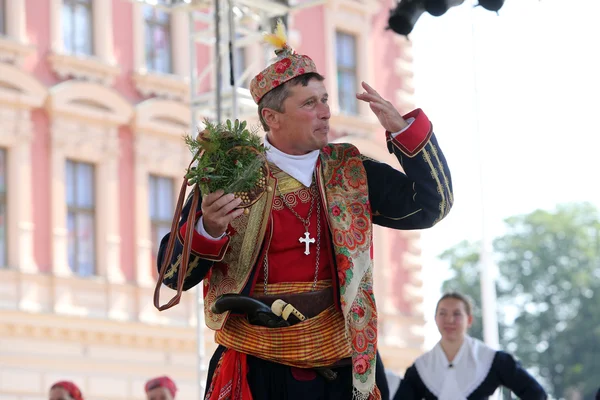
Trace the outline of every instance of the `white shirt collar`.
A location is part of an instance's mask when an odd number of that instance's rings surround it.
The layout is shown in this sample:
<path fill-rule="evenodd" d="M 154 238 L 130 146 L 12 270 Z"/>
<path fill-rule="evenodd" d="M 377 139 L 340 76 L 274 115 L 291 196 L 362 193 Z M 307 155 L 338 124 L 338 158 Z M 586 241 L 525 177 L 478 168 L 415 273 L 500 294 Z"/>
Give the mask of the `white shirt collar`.
<path fill-rule="evenodd" d="M 430 351 L 419 357 L 415 362 L 415 366 L 421 379 L 430 392 L 440 400 L 464 400 L 484 381 L 490 370 L 496 351 L 477 339 L 466 336 L 460 349 L 452 363 L 452 368 L 449 368 L 449 363 L 440 342 Z"/>
<path fill-rule="evenodd" d="M 267 150 L 266 155 L 268 161 L 274 164 L 283 171 L 287 173 L 307 187 L 311 186 L 316 165 L 320 150 L 315 150 L 303 155 L 290 155 L 281 151 L 270 144 L 266 135 L 264 138 L 264 143 Z"/>

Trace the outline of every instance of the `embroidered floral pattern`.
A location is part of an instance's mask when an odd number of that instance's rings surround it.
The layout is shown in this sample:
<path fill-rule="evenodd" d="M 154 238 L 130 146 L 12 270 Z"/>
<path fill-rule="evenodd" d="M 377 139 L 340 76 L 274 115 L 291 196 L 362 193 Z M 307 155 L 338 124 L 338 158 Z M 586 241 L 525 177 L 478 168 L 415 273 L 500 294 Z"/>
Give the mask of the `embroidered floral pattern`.
<path fill-rule="evenodd" d="M 340 289 L 340 300 L 352 346 L 353 387 L 360 392 L 360 398 L 378 398 L 375 388 L 375 360 L 377 349 L 377 314 L 373 292 L 372 261 L 372 235 L 371 212 L 368 200 L 368 190 L 365 171 L 357 149 L 353 145 L 327 145 L 322 151 L 321 157 L 323 169 L 323 176 L 333 238 L 334 249 Z"/>
<path fill-rule="evenodd" d="M 369 369 L 370 365 L 369 357 L 366 355 L 360 355 L 356 357 L 356 358 L 353 362 L 353 364 L 354 372 L 360 375 L 363 374 Z"/>
<path fill-rule="evenodd" d="M 346 281 L 352 279 L 352 272 L 351 268 L 352 266 L 351 262 L 347 256 L 343 254 L 336 254 L 336 263 L 339 281 L 341 290 L 345 290 Z"/>
<path fill-rule="evenodd" d="M 317 72 L 316 66 L 310 57 L 293 52 L 289 52 L 286 57 L 279 60 L 269 66 L 251 80 L 250 91 L 254 100 L 257 104 L 264 95 L 274 88 L 297 76 L 308 73 Z"/>
<path fill-rule="evenodd" d="M 364 168 L 362 164 L 362 160 L 354 158 L 350 161 L 344 170 L 344 176 L 346 179 L 348 184 L 353 188 L 357 188 L 362 185 L 366 185 L 366 175 L 364 172 Z"/>
<path fill-rule="evenodd" d="M 334 217 L 338 217 L 341 213 L 341 210 L 339 206 L 335 205 L 331 208 L 332 214 Z"/>
<path fill-rule="evenodd" d="M 350 203 L 345 203 L 342 196 L 336 196 L 329 204 L 331 218 L 338 223 L 339 228 L 333 228 L 333 238 L 334 244 L 341 246 L 346 247 L 350 250 L 355 250 L 358 246 L 362 251 L 367 249 L 362 247 L 367 244 L 368 234 L 367 234 L 370 229 L 370 225 L 369 220 L 365 217 L 365 213 L 369 208 L 367 203 L 363 204 L 358 201 Z"/>
<path fill-rule="evenodd" d="M 274 68 L 277 73 L 280 74 L 284 73 L 290 66 L 291 65 L 291 61 L 289 58 L 285 58 L 275 63 Z"/>

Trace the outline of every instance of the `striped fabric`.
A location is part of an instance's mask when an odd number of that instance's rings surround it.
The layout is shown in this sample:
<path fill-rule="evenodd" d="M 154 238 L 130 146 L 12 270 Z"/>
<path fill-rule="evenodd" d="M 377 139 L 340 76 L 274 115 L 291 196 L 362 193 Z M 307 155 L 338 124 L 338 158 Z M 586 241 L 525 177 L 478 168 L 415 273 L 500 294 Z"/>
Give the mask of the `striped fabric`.
<path fill-rule="evenodd" d="M 283 328 L 269 328 L 251 325 L 244 316 L 231 316 L 221 331 L 217 331 L 215 335 L 216 342 L 228 348 L 266 360 L 299 368 L 312 368 L 329 366 L 340 360 L 352 356 L 350 342 L 345 333 L 345 324 L 343 315 L 332 305 L 317 316 L 292 326 Z M 310 290 L 312 283 L 281 283 L 269 285 L 268 290 L 269 294 L 288 293 L 302 293 Z M 317 290 L 323 289 L 331 285 L 330 281 L 318 282 Z"/>
<path fill-rule="evenodd" d="M 284 294 L 292 294 L 310 292 L 312 288 L 313 282 L 282 282 L 280 283 L 268 284 L 267 289 L 269 295 Z M 315 289 L 316 291 L 320 290 L 325 289 L 332 286 L 332 280 L 322 280 L 317 282 Z"/>

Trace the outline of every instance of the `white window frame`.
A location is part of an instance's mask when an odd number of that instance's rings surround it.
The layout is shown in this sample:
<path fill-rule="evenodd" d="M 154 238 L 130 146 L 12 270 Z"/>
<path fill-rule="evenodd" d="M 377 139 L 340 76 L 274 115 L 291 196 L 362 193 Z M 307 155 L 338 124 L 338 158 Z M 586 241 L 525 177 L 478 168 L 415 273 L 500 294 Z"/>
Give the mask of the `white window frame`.
<path fill-rule="evenodd" d="M 156 239 L 152 234 L 153 225 L 165 225 L 170 229 L 172 223 L 173 211 L 176 204 L 177 198 L 175 194 L 177 193 L 176 189 L 178 184 L 181 185 L 179 181 L 183 179 L 180 176 L 179 180 L 175 179 L 171 176 L 167 176 L 150 172 L 148 175 L 149 184 L 153 178 L 160 180 L 166 180 L 170 182 L 172 187 L 171 194 L 171 202 L 173 206 L 172 210 L 169 210 L 170 216 L 167 220 L 157 220 L 152 218 L 150 207 L 148 217 L 150 220 L 150 229 L 151 233 L 150 237 L 151 243 Z M 160 238 L 158 238 L 158 242 L 156 244 L 156 248 L 152 248 L 152 252 L 156 252 L 156 254 L 151 254 L 151 258 L 155 258 L 157 254 L 160 242 Z M 157 267 L 153 261 L 150 265 L 151 273 L 156 277 Z M 150 201 L 150 196 L 153 194 L 150 189 L 150 184 L 148 190 L 148 198 Z"/>
<path fill-rule="evenodd" d="M 63 34 L 62 30 L 69 21 L 62 20 L 63 15 L 61 14 L 61 37 L 63 50 L 70 55 L 87 57 L 94 56 L 95 52 L 95 44 L 94 42 L 96 34 L 94 27 L 94 0 L 88 0 L 85 5 L 89 10 L 90 13 L 89 24 L 86 34 L 88 34 L 90 42 L 89 44 L 90 48 L 90 53 L 81 53 L 76 51 L 70 50 L 65 49 L 65 38 Z M 62 0 L 63 4 L 63 10 L 65 4 L 77 5 L 83 0 Z M 75 9 L 73 7 L 70 12 L 74 13 Z M 75 36 L 81 32 L 73 32 Z M 70 16 L 73 18 L 73 15 Z"/>
<path fill-rule="evenodd" d="M 63 0 L 50 0 L 50 27 L 51 53 L 48 57 L 53 70 L 63 79 L 75 78 L 98 83 L 108 86 L 113 84 L 121 69 L 117 64 L 114 56 L 113 35 L 112 0 L 93 0 L 92 6 L 93 56 L 72 55 L 65 52 L 62 34 L 62 12 Z"/>
<path fill-rule="evenodd" d="M 150 99 L 137 104 L 135 116 L 132 126 L 135 136 L 135 147 L 136 215 L 135 235 L 136 239 L 136 273 L 138 285 L 149 290 L 155 285 L 156 281 L 149 266 L 152 266 L 152 249 L 151 226 L 149 204 L 149 178 L 150 174 L 174 179 L 173 194 L 175 201 L 180 191 L 184 173 L 190 162 L 192 155 L 181 138 L 182 132 L 189 133 L 190 129 L 191 113 L 189 108 L 182 103 L 161 99 Z"/>
<path fill-rule="evenodd" d="M 354 70 L 354 85 L 356 92 L 360 91 L 360 85 L 358 73 L 359 67 L 359 52 L 358 45 L 359 39 L 355 33 L 348 32 L 337 28 L 334 33 L 335 41 L 335 49 L 336 73 L 335 75 L 338 105 L 338 111 L 347 115 L 353 116 L 356 115 L 360 115 L 360 101 L 350 94 L 351 98 L 355 103 L 355 112 L 349 113 L 342 109 L 339 96 L 340 90 L 340 83 L 337 78 L 340 67 L 337 62 L 338 38 L 339 35 L 344 35 L 352 38 L 354 47 L 353 51 L 354 60 L 353 58 Z"/>
<path fill-rule="evenodd" d="M 327 76 L 336 78 L 327 80 L 328 84 L 329 100 L 333 114 L 340 114 L 337 80 L 336 41 L 336 32 L 339 31 L 353 35 L 356 39 L 356 75 L 359 80 L 370 81 L 372 76 L 372 65 L 369 48 L 369 38 L 372 13 L 360 6 L 352 4 L 357 2 L 342 1 L 338 0 L 327 6 L 325 10 L 325 22 L 327 50 L 326 53 Z M 357 109 L 357 114 L 350 117 L 359 117 L 367 115 L 370 111 L 367 104 L 363 102 L 359 102 Z"/>
<path fill-rule="evenodd" d="M 84 161 L 68 158 L 65 160 L 65 164 L 72 163 L 75 168 L 79 165 L 89 165 L 92 169 L 92 182 L 91 184 L 94 201 L 91 208 L 83 209 L 75 205 L 70 206 L 67 202 L 67 216 L 70 210 L 77 212 L 77 214 L 81 213 L 91 215 L 92 217 L 92 225 L 94 241 L 93 248 L 94 261 L 92 265 L 93 269 L 91 276 L 97 276 L 98 269 L 97 262 L 97 246 L 96 248 L 97 240 L 96 241 L 98 221 L 97 214 L 97 206 L 95 202 L 97 197 L 96 192 L 97 188 L 96 165 Z M 80 265 L 69 265 L 70 268 L 74 276 L 87 278 L 89 276 L 84 276 L 79 272 L 80 268 Z M 65 178 L 65 188 L 68 189 L 69 182 Z M 77 173 L 75 176 L 75 182 L 71 182 L 77 184 Z M 77 193 L 77 187 L 72 189 Z M 76 193 L 74 197 L 77 197 Z M 77 249 L 77 243 L 76 245 L 76 251 Z"/>
<path fill-rule="evenodd" d="M 52 217 L 53 267 L 54 275 L 60 277 L 75 277 L 68 264 L 67 249 L 67 210 L 65 184 L 67 159 L 94 164 L 96 177 L 95 197 L 96 211 L 96 276 L 104 277 L 113 283 L 124 283 L 125 279 L 121 266 L 120 246 L 119 201 L 119 146 L 118 129 L 120 125 L 126 125 L 130 120 L 134 110 L 129 102 L 116 92 L 98 84 L 88 82 L 68 81 L 54 88 L 47 103 L 47 109 L 51 122 Z"/>
<path fill-rule="evenodd" d="M 146 47 L 145 45 L 144 52 L 144 65 L 146 69 L 150 72 L 160 74 L 172 74 L 174 71 L 173 55 L 173 51 L 174 41 L 172 40 L 173 22 L 173 16 L 170 12 L 154 8 L 154 13 L 163 13 L 168 16 L 168 20 L 167 24 L 162 24 L 155 20 L 154 20 L 152 24 L 154 28 L 159 27 L 166 27 L 167 32 L 168 44 L 168 53 L 169 63 L 167 71 L 160 71 L 153 69 L 148 68 L 148 55 L 146 51 Z M 148 22 L 145 17 L 144 12 L 147 7 L 149 9 L 154 7 L 146 5 L 142 9 L 143 19 L 144 25 L 143 30 L 144 28 L 144 44 L 146 45 L 145 40 L 146 40 L 146 29 L 148 26 Z"/>
<path fill-rule="evenodd" d="M 141 95 L 147 97 L 155 95 L 162 98 L 179 101 L 187 101 L 189 96 L 190 55 L 189 46 L 189 19 L 186 11 L 179 9 L 171 11 L 171 51 L 172 73 L 168 74 L 163 74 L 150 71 L 146 68 L 145 39 L 145 22 L 143 10 L 146 5 L 139 2 L 132 2 L 132 19 L 134 46 L 134 67 L 133 78 L 136 88 Z"/>
<path fill-rule="evenodd" d="M 374 71 L 374 66 L 370 43 L 373 17 L 381 10 L 382 3 L 376 0 L 364 0 L 359 2 L 352 0 L 332 0 L 324 6 L 325 48 L 326 66 L 324 75 L 329 78 L 325 81 L 329 94 L 329 102 L 332 114 L 330 122 L 334 131 L 340 136 L 350 135 L 354 138 L 373 138 L 382 128 L 366 102 L 358 101 L 357 114 L 351 115 L 340 113 L 337 79 L 336 44 L 336 32 L 339 31 L 354 35 L 356 39 L 356 55 L 357 59 L 356 72 L 358 82 L 357 90 L 361 92 L 360 81 L 373 82 L 375 78 Z"/>

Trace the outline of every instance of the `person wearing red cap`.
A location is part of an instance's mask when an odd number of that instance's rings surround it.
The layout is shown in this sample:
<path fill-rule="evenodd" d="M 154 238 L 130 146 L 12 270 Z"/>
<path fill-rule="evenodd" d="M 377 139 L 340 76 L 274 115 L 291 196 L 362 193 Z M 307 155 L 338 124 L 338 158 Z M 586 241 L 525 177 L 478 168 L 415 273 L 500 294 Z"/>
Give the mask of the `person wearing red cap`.
<path fill-rule="evenodd" d="M 283 25 L 279 24 L 276 33 L 266 38 L 275 48 L 276 59 L 251 81 L 250 91 L 257 105 L 260 121 L 266 133 L 264 143 L 269 169 L 266 179 L 267 189 L 249 208 L 240 209 L 241 197 L 220 190 L 203 194 L 202 202 L 194 210 L 190 199 L 182 208 L 178 228 L 162 239 L 157 259 L 163 283 L 172 289 L 187 290 L 200 284 L 204 294 L 205 323 L 215 332 L 215 340 L 219 345 L 210 362 L 205 400 L 347 399 L 380 400 L 385 393 L 385 374 L 377 349 L 377 310 L 373 288 L 373 240 L 374 225 L 400 230 L 418 230 L 432 227 L 447 216 L 453 204 L 452 182 L 449 169 L 429 119 L 420 108 L 403 116 L 373 88 L 364 82 L 355 100 L 367 103 L 381 125 L 381 135 L 399 163 L 395 167 L 364 156 L 350 143 L 329 143 L 329 121 L 331 116 L 324 79 L 309 56 L 296 53 L 287 43 Z M 270 327 L 231 308 L 223 311 L 215 306 L 223 294 L 240 300 L 239 295 L 252 297 L 254 301 L 269 307 L 278 300 L 293 306 L 304 319 L 287 327 Z M 194 225 L 190 244 L 187 222 L 191 212 Z M 184 252 L 189 256 L 186 273 L 181 265 Z"/>
<path fill-rule="evenodd" d="M 162 377 L 157 377 L 150 380 L 145 384 L 145 391 L 147 396 L 147 400 L 174 400 L 177 390 L 177 388 L 173 380 L 166 376 L 160 376 Z"/>
<path fill-rule="evenodd" d="M 83 396 L 79 388 L 73 383 L 69 381 L 61 381 L 54 383 L 51 387 L 49 395 L 49 400 L 84 400 Z"/>

